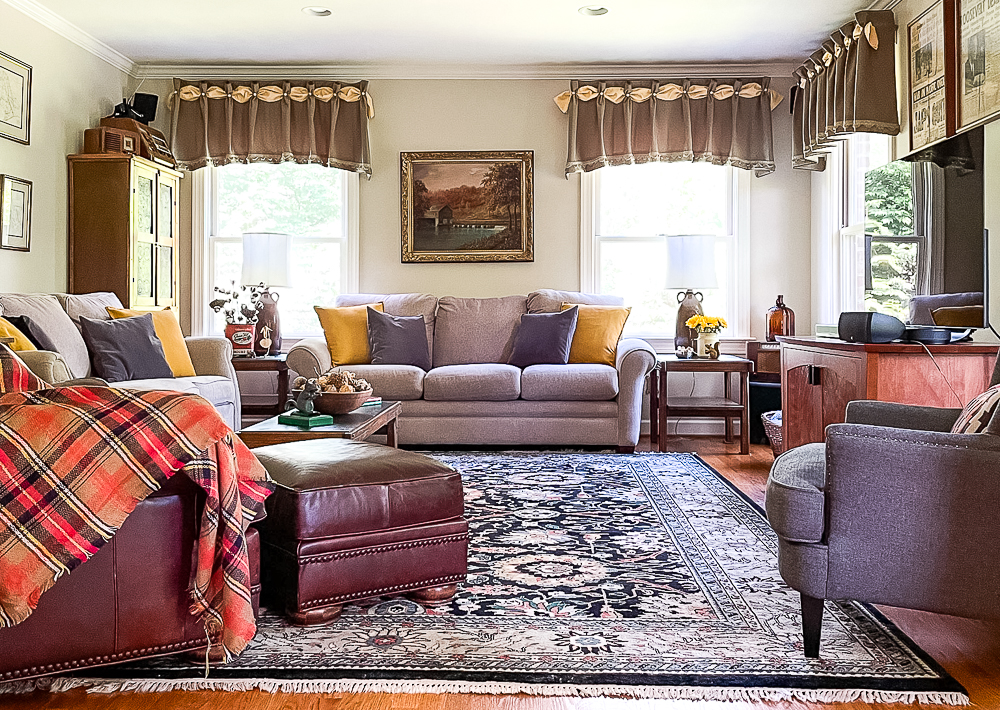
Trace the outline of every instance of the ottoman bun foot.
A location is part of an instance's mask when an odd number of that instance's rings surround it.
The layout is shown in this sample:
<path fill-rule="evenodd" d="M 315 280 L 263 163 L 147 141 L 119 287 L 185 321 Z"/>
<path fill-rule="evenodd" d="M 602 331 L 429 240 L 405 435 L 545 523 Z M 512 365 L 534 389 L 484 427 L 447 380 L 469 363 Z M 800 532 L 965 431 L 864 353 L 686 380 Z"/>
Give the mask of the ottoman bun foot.
<path fill-rule="evenodd" d="M 429 605 L 443 604 L 451 600 L 457 592 L 458 588 L 458 584 L 448 584 L 417 590 L 407 593 L 408 597 L 419 602 Z"/>
<path fill-rule="evenodd" d="M 301 611 L 294 608 L 286 608 L 286 616 L 291 623 L 302 626 L 321 624 L 328 623 L 337 619 L 341 616 L 343 604 L 334 604 L 328 606 L 310 609 Z"/>

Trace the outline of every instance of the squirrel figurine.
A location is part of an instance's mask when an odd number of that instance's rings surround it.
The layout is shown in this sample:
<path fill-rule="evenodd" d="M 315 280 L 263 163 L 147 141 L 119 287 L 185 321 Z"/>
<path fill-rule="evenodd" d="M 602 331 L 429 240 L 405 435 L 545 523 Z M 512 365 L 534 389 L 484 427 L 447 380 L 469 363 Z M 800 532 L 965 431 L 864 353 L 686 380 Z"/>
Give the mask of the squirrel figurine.
<path fill-rule="evenodd" d="M 314 401 L 321 393 L 320 386 L 313 380 L 309 380 L 304 383 L 301 390 L 295 398 L 289 398 L 286 403 L 285 408 L 285 412 L 295 409 L 299 413 L 306 415 L 311 415 L 315 413 Z"/>

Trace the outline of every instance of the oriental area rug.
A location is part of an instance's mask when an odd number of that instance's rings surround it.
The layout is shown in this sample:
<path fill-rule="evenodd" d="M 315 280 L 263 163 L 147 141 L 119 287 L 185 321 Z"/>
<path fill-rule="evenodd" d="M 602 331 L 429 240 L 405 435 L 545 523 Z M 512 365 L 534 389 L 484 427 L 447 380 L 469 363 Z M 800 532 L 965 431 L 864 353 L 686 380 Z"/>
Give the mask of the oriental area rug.
<path fill-rule="evenodd" d="M 782 582 L 777 571 L 777 542 L 760 509 L 693 454 L 604 454 L 530 452 L 432 454 L 462 471 L 471 533 L 468 580 L 451 603 L 428 608 L 404 599 L 382 599 L 347 607 L 340 619 L 326 626 L 296 627 L 264 610 L 256 639 L 239 660 L 209 672 L 176 656 L 87 671 L 54 680 L 53 690 L 85 685 L 98 692 L 209 689 L 302 692 L 445 692 L 706 699 L 969 703 L 963 688 L 876 610 L 864 604 L 827 602 L 820 660 L 803 657 L 798 596 Z"/>

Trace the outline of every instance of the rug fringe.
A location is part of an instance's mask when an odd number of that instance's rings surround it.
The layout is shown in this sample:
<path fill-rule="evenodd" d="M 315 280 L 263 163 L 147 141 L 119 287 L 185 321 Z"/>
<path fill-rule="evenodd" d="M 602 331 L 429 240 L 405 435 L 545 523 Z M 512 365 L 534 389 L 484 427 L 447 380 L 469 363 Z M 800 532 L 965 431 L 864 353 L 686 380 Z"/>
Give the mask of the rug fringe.
<path fill-rule="evenodd" d="M 522 694 L 544 696 L 611 697 L 646 699 L 740 701 L 790 701 L 819 702 L 916 703 L 960 706 L 971 704 L 967 695 L 958 692 L 898 691 L 859 689 L 732 688 L 723 687 L 582 685 L 536 684 L 420 680 L 280 680 L 264 679 L 224 680 L 202 679 L 112 680 L 106 681 L 82 678 L 59 678 L 51 682 L 51 690 L 55 693 L 82 687 L 90 693 L 141 692 L 166 692 L 179 690 L 261 691 L 271 693 L 419 693 Z"/>

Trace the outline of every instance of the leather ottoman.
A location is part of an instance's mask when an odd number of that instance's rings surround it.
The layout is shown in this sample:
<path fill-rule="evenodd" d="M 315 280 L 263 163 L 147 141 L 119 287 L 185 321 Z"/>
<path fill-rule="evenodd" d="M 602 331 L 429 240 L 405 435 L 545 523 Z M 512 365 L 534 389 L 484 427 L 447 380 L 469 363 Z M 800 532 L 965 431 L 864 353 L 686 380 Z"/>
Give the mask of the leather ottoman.
<path fill-rule="evenodd" d="M 462 479 L 457 471 L 427 456 L 367 442 L 333 438 L 290 442 L 253 449 L 278 486 L 267 502 L 267 517 L 260 525 L 262 582 L 265 603 L 280 603 L 291 621 L 298 624 L 322 623 L 337 618 L 344 603 L 365 598 L 403 594 L 428 603 L 445 601 L 454 595 L 467 570 L 468 525 L 464 518 Z"/>

